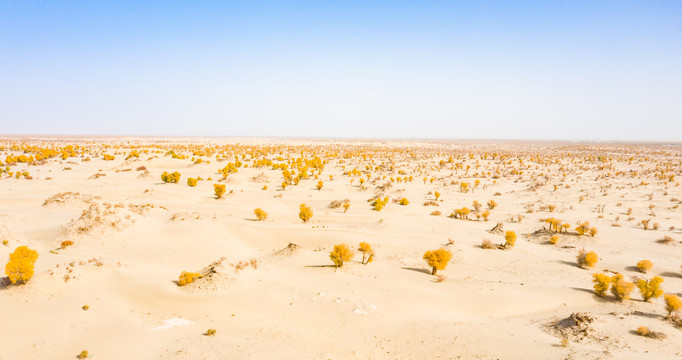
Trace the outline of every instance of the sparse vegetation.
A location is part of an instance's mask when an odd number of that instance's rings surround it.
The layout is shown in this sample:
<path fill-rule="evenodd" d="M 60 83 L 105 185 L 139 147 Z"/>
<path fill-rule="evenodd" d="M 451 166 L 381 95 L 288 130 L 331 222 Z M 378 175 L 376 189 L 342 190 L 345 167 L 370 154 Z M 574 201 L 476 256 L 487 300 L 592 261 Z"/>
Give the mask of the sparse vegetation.
<path fill-rule="evenodd" d="M 432 268 L 432 275 L 436 275 L 438 270 L 444 270 L 452 257 L 452 253 L 448 250 L 444 249 L 440 249 L 436 250 L 432 250 L 428 251 L 423 255 L 423 259 L 426 260 L 428 265 Z"/>
<path fill-rule="evenodd" d="M 25 246 L 20 246 L 9 256 L 10 260 L 6 265 L 5 269 L 5 273 L 8 277 L 10 282 L 13 284 L 22 283 L 26 283 L 33 277 L 35 264 L 39 256 L 36 251 Z"/>
<path fill-rule="evenodd" d="M 354 254 L 352 250 L 345 244 L 338 244 L 340 245 L 335 245 L 333 249 L 330 253 L 330 258 L 336 267 L 343 267 L 344 262 L 352 260 Z"/>
<path fill-rule="evenodd" d="M 312 217 L 313 215 L 313 211 L 310 207 L 303 203 L 303 204 L 300 205 L 299 218 L 305 223 L 309 221 Z"/>
<path fill-rule="evenodd" d="M 598 255 L 594 252 L 593 251 L 587 252 L 584 250 L 580 250 L 578 257 L 577 255 L 577 260 L 578 266 L 585 269 L 594 267 L 594 266 L 598 261 Z"/>

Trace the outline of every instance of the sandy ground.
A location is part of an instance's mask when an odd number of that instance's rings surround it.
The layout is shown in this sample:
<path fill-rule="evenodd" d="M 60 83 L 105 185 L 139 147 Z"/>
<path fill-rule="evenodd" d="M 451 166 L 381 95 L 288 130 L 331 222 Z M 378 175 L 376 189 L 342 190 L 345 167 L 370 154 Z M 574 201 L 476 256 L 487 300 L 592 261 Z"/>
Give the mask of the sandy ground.
<path fill-rule="evenodd" d="M 665 293 L 682 293 L 682 187 L 682 145 L 468 142 L 334 141 L 330 140 L 97 138 L 87 139 L 11 138 L 0 141 L 0 160 L 24 153 L 14 145 L 28 144 L 43 147 L 82 146 L 68 159 L 52 158 L 39 165 L 12 164 L 9 171 L 29 171 L 31 179 L 2 176 L 0 180 L 0 241 L 0 266 L 4 266 L 15 247 L 27 245 L 40 253 L 33 278 L 25 284 L 0 286 L 0 359 L 73 359 L 84 349 L 94 359 L 669 359 L 682 357 L 682 330 L 667 319 L 662 297 L 645 303 L 636 289 L 626 302 L 594 295 L 592 273 L 608 271 L 623 273 L 629 280 L 662 276 Z M 314 175 L 282 190 L 282 170 L 268 166 L 252 168 L 253 161 L 266 158 L 280 164 L 302 156 L 327 161 L 319 177 L 325 184 L 318 192 Z M 361 265 L 359 252 L 341 268 L 334 268 L 328 254 L 335 244 L 346 243 L 355 250 L 362 241 L 370 243 L 377 254 L 373 263 Z M 425 251 L 445 247 L 454 254 L 439 283 L 422 257 Z M 498 223 L 519 235 L 515 246 L 507 250 L 483 250 L 481 240 L 504 243 L 504 235 L 487 232 Z M 544 218 L 558 217 L 572 226 L 556 245 L 549 245 Z M 176 284 L 181 271 L 200 271 L 216 261 L 212 274 L 183 287 Z M 600 260 L 593 269 L 580 269 L 575 258 L 581 249 L 597 252 Z M 497 202 L 487 221 L 475 220 L 472 201 Z M 367 200 L 378 195 L 411 201 L 406 207 L 392 201 L 376 212 Z M 587 221 L 599 231 L 595 237 L 574 235 L 575 225 Z M 236 158 L 246 165 L 224 179 L 218 171 Z M 301 202 L 311 206 L 315 215 L 305 224 L 297 217 Z M 633 332 L 641 325 L 664 335 L 662 340 L 638 336 Z M 453 219 L 447 215 L 464 206 L 472 209 L 471 220 Z M 160 173 L 178 171 L 183 175 L 177 184 L 162 183 Z M 634 265 L 643 258 L 653 261 L 653 270 L 642 275 Z M 225 183 L 228 194 L 222 199 L 214 198 L 213 183 Z M 190 145 L 216 150 L 209 156 L 193 156 Z M 351 200 L 348 211 L 328 206 L 333 201 Z M 256 222 L 255 207 L 268 211 L 268 219 Z M 379 188 L 395 178 L 412 176 L 413 180 Z M 640 221 L 651 218 L 657 229 L 643 230 Z M 213 178 L 188 187 L 187 177 Z M 125 159 L 134 147 L 141 152 L 139 158 Z M 169 149 L 188 158 L 176 159 L 166 153 Z M 471 191 L 461 192 L 460 183 L 469 182 Z M 61 241 L 72 240 L 75 245 L 61 249 Z M 102 159 L 103 153 L 116 156 L 111 162 Z M 657 241 L 667 236 L 673 239 L 668 245 Z M 356 168 L 361 176 L 343 175 Z M 214 336 L 203 335 L 209 329 L 217 330 Z"/>

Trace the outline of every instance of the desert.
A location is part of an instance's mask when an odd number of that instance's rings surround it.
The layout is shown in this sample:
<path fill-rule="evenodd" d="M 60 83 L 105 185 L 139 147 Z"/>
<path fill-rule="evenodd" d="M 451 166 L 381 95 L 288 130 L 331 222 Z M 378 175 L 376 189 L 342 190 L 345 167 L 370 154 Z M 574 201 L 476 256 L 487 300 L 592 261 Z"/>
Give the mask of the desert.
<path fill-rule="evenodd" d="M 10 270 L 11 254 L 25 255 L 23 265 L 2 280 L 0 303 L 3 313 L 0 329 L 0 359 L 64 359 L 80 357 L 107 359 L 439 359 L 664 359 L 682 356 L 682 339 L 679 297 L 682 293 L 682 193 L 678 184 L 682 169 L 682 147 L 677 143 L 638 143 L 288 139 L 258 138 L 31 137 L 16 136 L 0 140 L 1 179 L 0 214 L 0 266 Z"/>

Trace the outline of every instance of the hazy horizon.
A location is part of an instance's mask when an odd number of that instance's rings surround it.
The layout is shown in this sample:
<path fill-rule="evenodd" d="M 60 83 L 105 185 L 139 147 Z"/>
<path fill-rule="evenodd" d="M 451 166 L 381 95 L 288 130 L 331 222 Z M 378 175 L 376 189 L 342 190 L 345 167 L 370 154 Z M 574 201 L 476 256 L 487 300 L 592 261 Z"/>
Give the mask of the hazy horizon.
<path fill-rule="evenodd" d="M 624 1 L 514 4 L 503 2 L 332 2 L 186 3 L 171 1 L 154 5 L 125 1 L 112 3 L 47 3 L 28 1 L 0 4 L 0 113 L 3 125 L 0 132 L 9 135 L 330 138 L 362 139 L 622 141 L 675 142 L 682 140 L 682 3 Z"/>

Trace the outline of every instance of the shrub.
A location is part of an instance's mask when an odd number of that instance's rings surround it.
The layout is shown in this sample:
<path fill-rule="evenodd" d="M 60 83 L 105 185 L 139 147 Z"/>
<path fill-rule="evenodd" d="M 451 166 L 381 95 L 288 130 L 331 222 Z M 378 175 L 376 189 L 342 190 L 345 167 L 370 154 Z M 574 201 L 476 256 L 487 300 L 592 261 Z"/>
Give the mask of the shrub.
<path fill-rule="evenodd" d="M 306 206 L 304 203 L 300 205 L 299 218 L 305 223 L 309 221 L 309 220 L 313 215 L 313 211 L 310 207 Z"/>
<path fill-rule="evenodd" d="M 367 264 L 373 261 L 374 256 L 375 254 L 372 248 L 369 244 L 365 242 L 361 242 L 359 245 L 358 251 L 360 251 L 363 255 L 362 261 L 361 263 L 366 265 Z"/>
<path fill-rule="evenodd" d="M 437 191 L 435 191 L 434 194 L 436 201 L 440 198 L 441 194 Z"/>
<path fill-rule="evenodd" d="M 650 330 L 645 326 L 641 326 L 637 328 L 636 333 L 641 336 L 649 337 L 651 334 Z"/>
<path fill-rule="evenodd" d="M 161 176 L 162 181 L 165 183 L 176 183 L 180 180 L 181 174 L 177 171 L 170 174 L 169 173 L 164 171 Z"/>
<path fill-rule="evenodd" d="M 202 277 L 200 273 L 196 273 L 183 271 L 180 275 L 179 277 L 178 284 L 180 286 L 184 286 L 188 284 L 192 283 L 196 280 Z"/>
<path fill-rule="evenodd" d="M 603 297 L 608 290 L 613 279 L 607 275 L 603 273 L 595 273 L 593 275 L 594 291 L 598 296 Z"/>
<path fill-rule="evenodd" d="M 682 308 L 682 301 L 677 295 L 673 294 L 666 294 L 665 293 L 664 298 L 666 305 L 666 311 L 668 311 L 668 316 L 672 316 L 672 312 L 677 311 Z"/>
<path fill-rule="evenodd" d="M 497 205 L 497 203 L 493 200 L 489 200 L 487 203 L 488 209 L 490 210 L 494 209 Z"/>
<path fill-rule="evenodd" d="M 381 211 L 386 204 L 388 203 L 387 199 L 376 198 L 372 203 L 372 207 L 373 206 L 375 211 Z"/>
<path fill-rule="evenodd" d="M 637 268 L 640 272 L 645 273 L 646 273 L 651 270 L 651 269 L 653 265 L 651 261 L 649 260 L 640 260 L 636 265 Z"/>
<path fill-rule="evenodd" d="M 576 232 L 580 235 L 584 235 L 590 231 L 590 224 L 589 222 L 585 222 L 575 227 Z"/>
<path fill-rule="evenodd" d="M 488 239 L 484 239 L 482 242 L 481 247 L 484 249 L 493 249 L 497 247 L 492 243 L 492 241 Z"/>
<path fill-rule="evenodd" d="M 196 187 L 197 185 L 198 179 L 194 178 L 188 178 L 187 181 L 187 185 L 191 187 Z"/>
<path fill-rule="evenodd" d="M 513 231 L 507 231 L 505 234 L 505 242 L 504 247 L 506 248 L 510 248 L 514 246 L 516 241 L 517 237 L 516 233 Z"/>
<path fill-rule="evenodd" d="M 115 156 L 107 154 L 104 154 L 103 156 L 103 160 L 108 161 L 110 161 L 115 159 Z"/>
<path fill-rule="evenodd" d="M 70 240 L 64 240 L 66 241 L 62 241 L 60 245 L 62 249 L 67 248 L 65 247 L 71 246 L 75 243 L 74 242 Z"/>
<path fill-rule="evenodd" d="M 400 198 L 399 204 L 402 205 L 408 205 L 409 203 L 408 199 L 404 198 L 402 198 L 401 200 Z"/>
<path fill-rule="evenodd" d="M 598 256 L 595 252 L 591 251 L 589 252 L 585 252 L 585 250 L 581 250 L 578 255 L 577 258 L 577 262 L 579 267 L 584 268 L 592 268 L 598 261 Z"/>
<path fill-rule="evenodd" d="M 256 208 L 255 210 L 254 208 L 254 213 L 259 221 L 262 221 L 267 219 L 268 215 L 269 214 L 260 208 Z"/>
<path fill-rule="evenodd" d="M 437 210 L 432 212 L 431 211 L 430 215 L 435 216 L 440 216 L 442 213 L 439 211 Z"/>
<path fill-rule="evenodd" d="M 26 246 L 17 247 L 14 252 L 10 254 L 10 261 L 6 264 L 5 273 L 9 278 L 10 282 L 13 284 L 28 282 L 32 277 L 34 273 L 34 267 L 38 257 L 39 257 L 38 253 L 34 250 L 30 249 Z"/>
<path fill-rule="evenodd" d="M 429 266 L 432 267 L 432 275 L 436 275 L 437 270 L 441 270 L 445 269 L 448 263 L 452 259 L 452 254 L 449 250 L 443 249 L 434 250 L 428 251 L 423 255 L 423 259 L 426 260 Z"/>
<path fill-rule="evenodd" d="M 550 235 L 549 241 L 552 245 L 556 245 L 558 243 L 559 239 L 559 235 L 552 235 L 551 237 Z"/>
<path fill-rule="evenodd" d="M 344 213 L 346 213 L 350 206 L 351 205 L 350 202 L 345 202 L 344 204 L 343 202 Z"/>
<path fill-rule="evenodd" d="M 658 298 L 663 294 L 663 290 L 660 289 L 660 285 L 663 281 L 662 277 L 655 276 L 649 280 L 642 279 L 638 279 L 637 286 L 643 299 L 648 302 L 652 298 Z"/>
<path fill-rule="evenodd" d="M 225 184 L 216 184 L 218 183 L 214 184 L 214 192 L 217 199 L 218 199 L 222 198 L 226 191 L 225 186 Z"/>
<path fill-rule="evenodd" d="M 337 267 L 342 267 L 345 261 L 350 261 L 354 255 L 352 250 L 345 244 L 338 244 L 340 245 L 335 245 L 329 256 L 336 266 Z"/>
<path fill-rule="evenodd" d="M 490 212 L 487 210 L 485 211 L 481 214 L 484 219 L 484 221 L 488 221 L 488 216 L 489 218 Z"/>
<path fill-rule="evenodd" d="M 633 290 L 635 286 L 633 283 L 625 280 L 622 274 L 618 273 L 612 277 L 611 284 L 612 282 L 611 292 L 617 299 L 621 301 L 629 299 L 630 295 Z"/>
<path fill-rule="evenodd" d="M 208 329 L 205 333 L 206 336 L 212 336 L 216 334 L 216 330 L 214 329 Z"/>
<path fill-rule="evenodd" d="M 317 190 L 319 191 L 323 188 L 324 184 L 323 181 L 320 180 L 316 186 Z"/>
<path fill-rule="evenodd" d="M 84 351 L 81 351 L 77 357 L 79 359 L 84 359 L 88 358 L 89 354 L 87 350 L 82 350 Z"/>

